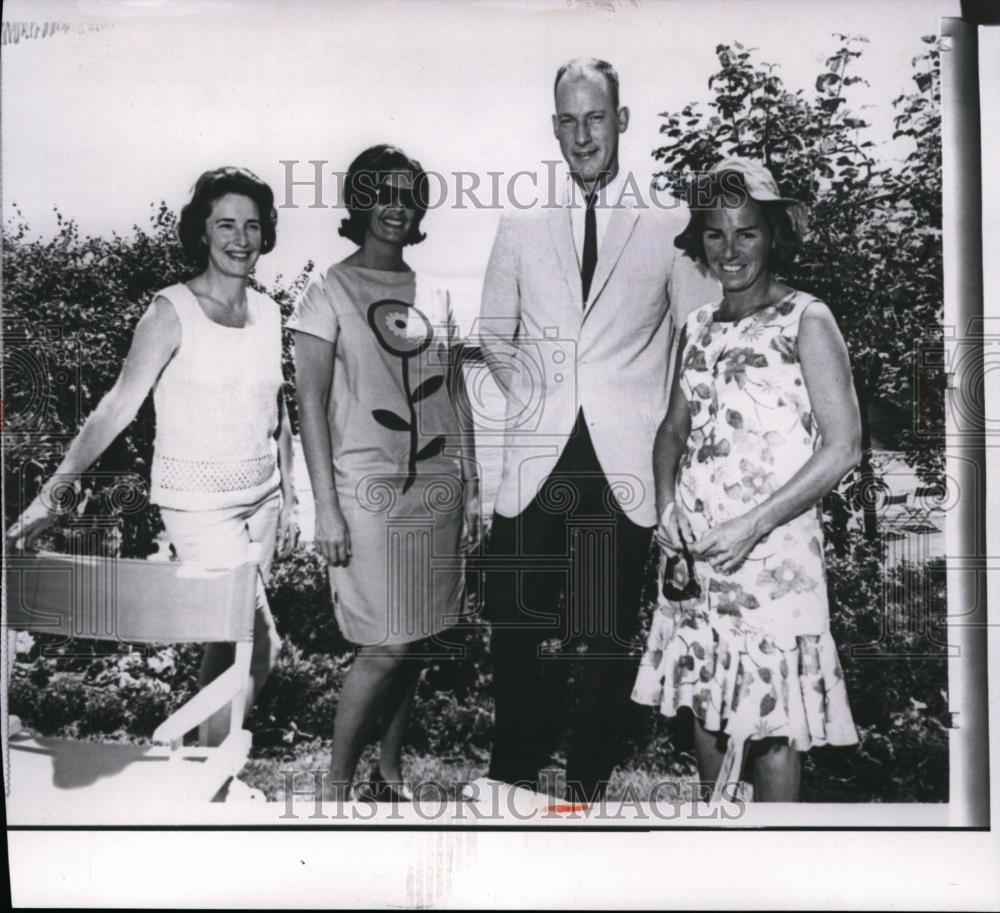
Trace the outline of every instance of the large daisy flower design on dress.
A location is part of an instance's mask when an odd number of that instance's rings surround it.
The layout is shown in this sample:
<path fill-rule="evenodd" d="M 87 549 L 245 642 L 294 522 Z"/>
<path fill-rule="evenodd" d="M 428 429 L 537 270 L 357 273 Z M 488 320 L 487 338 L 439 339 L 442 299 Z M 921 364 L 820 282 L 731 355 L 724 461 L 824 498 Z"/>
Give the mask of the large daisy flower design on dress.
<path fill-rule="evenodd" d="M 367 320 L 378 342 L 383 349 L 401 360 L 403 386 L 409 409 L 408 419 L 388 409 L 376 409 L 372 411 L 373 419 L 384 427 L 409 434 L 410 446 L 407 476 L 402 491 L 406 492 L 415 483 L 418 462 L 438 455 L 445 448 L 446 440 L 444 436 L 437 436 L 418 450 L 418 424 L 416 403 L 438 391 L 444 384 L 444 375 L 434 375 L 423 381 L 415 389 L 411 389 L 409 362 L 428 348 L 433 340 L 433 328 L 424 314 L 414 306 L 397 300 L 388 299 L 373 303 L 367 310 Z"/>

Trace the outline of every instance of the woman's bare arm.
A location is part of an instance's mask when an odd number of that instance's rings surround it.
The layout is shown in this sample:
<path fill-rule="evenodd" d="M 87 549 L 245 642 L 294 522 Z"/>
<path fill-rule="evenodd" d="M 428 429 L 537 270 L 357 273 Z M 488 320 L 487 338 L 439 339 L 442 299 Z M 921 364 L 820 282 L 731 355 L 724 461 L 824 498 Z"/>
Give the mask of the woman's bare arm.
<path fill-rule="evenodd" d="M 336 343 L 304 332 L 295 332 L 296 392 L 304 453 L 312 487 L 316 510 L 315 548 L 332 564 L 345 564 L 350 556 L 351 549 L 349 532 L 341 511 L 336 487 L 332 462 L 332 446 L 328 421 L 328 409 L 334 372 Z"/>
<path fill-rule="evenodd" d="M 653 460 L 656 492 L 657 515 L 661 516 L 666 506 L 674 501 L 677 467 L 686 447 L 691 428 L 690 413 L 686 399 L 681 388 L 682 359 L 686 340 L 686 329 L 682 329 L 679 337 L 675 370 L 667 412 L 657 431 L 654 446 Z"/>
<path fill-rule="evenodd" d="M 157 296 L 136 326 L 127 357 L 116 381 L 87 419 L 68 449 L 56 472 L 47 480 L 37 498 L 7 533 L 8 541 L 26 548 L 56 516 L 51 496 L 53 486 L 74 480 L 88 469 L 133 420 L 140 407 L 180 344 L 181 326 L 173 307 L 167 299 Z"/>

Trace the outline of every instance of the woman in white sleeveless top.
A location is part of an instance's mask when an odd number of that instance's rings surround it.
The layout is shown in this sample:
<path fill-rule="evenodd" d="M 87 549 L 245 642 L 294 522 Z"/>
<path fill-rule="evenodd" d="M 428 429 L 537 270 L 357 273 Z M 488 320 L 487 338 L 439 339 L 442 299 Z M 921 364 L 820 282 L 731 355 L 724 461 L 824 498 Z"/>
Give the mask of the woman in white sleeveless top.
<path fill-rule="evenodd" d="M 263 544 L 247 713 L 276 659 L 281 646 L 263 589 L 276 545 L 283 554 L 293 549 L 297 533 L 292 472 L 291 430 L 281 393 L 281 318 L 276 302 L 248 287 L 248 279 L 259 256 L 274 249 L 276 216 L 272 189 L 249 171 L 226 167 L 203 173 L 180 217 L 179 234 L 186 256 L 202 270 L 193 279 L 159 291 L 136 327 L 130 350 L 118 379 L 87 420 L 52 478 L 8 533 L 8 540 L 26 548 L 57 516 L 50 490 L 83 473 L 131 422 L 148 393 L 153 390 L 156 430 L 151 478 L 151 501 L 159 506 L 168 536 L 180 560 L 233 564 L 243 561 L 250 541 Z M 230 644 L 206 644 L 200 679 L 203 687 L 233 662 Z M 227 734 L 227 715 L 220 711 L 208 724 L 207 743 L 216 745 Z"/>

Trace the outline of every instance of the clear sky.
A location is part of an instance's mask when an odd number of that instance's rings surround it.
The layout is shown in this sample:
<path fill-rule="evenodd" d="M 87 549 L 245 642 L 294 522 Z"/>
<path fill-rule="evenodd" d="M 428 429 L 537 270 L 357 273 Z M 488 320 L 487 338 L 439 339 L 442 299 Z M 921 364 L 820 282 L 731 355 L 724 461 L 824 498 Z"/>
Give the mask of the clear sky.
<path fill-rule="evenodd" d="M 328 160 L 327 170 L 345 170 L 353 156 L 373 142 L 396 142 L 436 172 L 516 172 L 559 157 L 550 123 L 553 72 L 569 56 L 604 56 L 616 65 L 633 122 L 621 142 L 624 162 L 645 176 L 654 170 L 650 152 L 658 143 L 659 113 L 708 96 L 707 77 L 716 68 L 715 45 L 738 40 L 775 64 L 788 87 L 810 90 L 823 61 L 836 46 L 835 32 L 862 34 L 871 39 L 858 71 L 871 83 L 851 90 L 883 137 L 891 135 L 892 98 L 909 89 L 910 60 L 921 51 L 920 35 L 937 32 L 940 15 L 953 13 L 957 4 L 919 0 L 799 0 L 599 0 L 524 2 L 415 0 L 379 2 L 102 0 L 7 0 L 4 20 L 115 21 L 110 28 L 79 30 L 5 45 L 2 58 L 3 198 L 5 216 L 16 201 L 34 231 L 50 231 L 54 204 L 90 232 L 121 231 L 146 218 L 150 202 L 162 199 L 179 208 L 200 171 L 222 164 L 242 164 L 262 175 L 284 198 L 283 158 L 303 161 L 295 177 L 310 176 L 309 158 Z M 411 251 L 412 266 L 440 275 L 476 277 L 483 272 L 499 212 L 469 208 L 435 210 L 425 221 L 429 241 Z M 352 245 L 337 236 L 340 210 L 307 208 L 313 197 L 307 187 L 294 194 L 301 208 L 280 210 L 278 248 L 257 267 L 265 282 L 277 272 L 293 275 L 309 257 L 324 265 L 349 253 Z"/>

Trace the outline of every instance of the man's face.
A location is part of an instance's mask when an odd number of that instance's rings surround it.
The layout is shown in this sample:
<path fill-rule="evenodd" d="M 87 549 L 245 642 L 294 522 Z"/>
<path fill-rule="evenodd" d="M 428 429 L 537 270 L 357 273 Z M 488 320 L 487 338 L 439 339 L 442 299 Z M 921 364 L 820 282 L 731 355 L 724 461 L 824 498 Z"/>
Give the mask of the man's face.
<path fill-rule="evenodd" d="M 564 158 L 577 179 L 588 189 L 612 179 L 618 171 L 618 135 L 626 130 L 629 116 L 627 107 L 615 110 L 606 79 L 601 74 L 588 74 L 583 76 L 565 76 L 559 83 L 556 93 L 556 112 L 553 116 L 553 128 Z"/>

